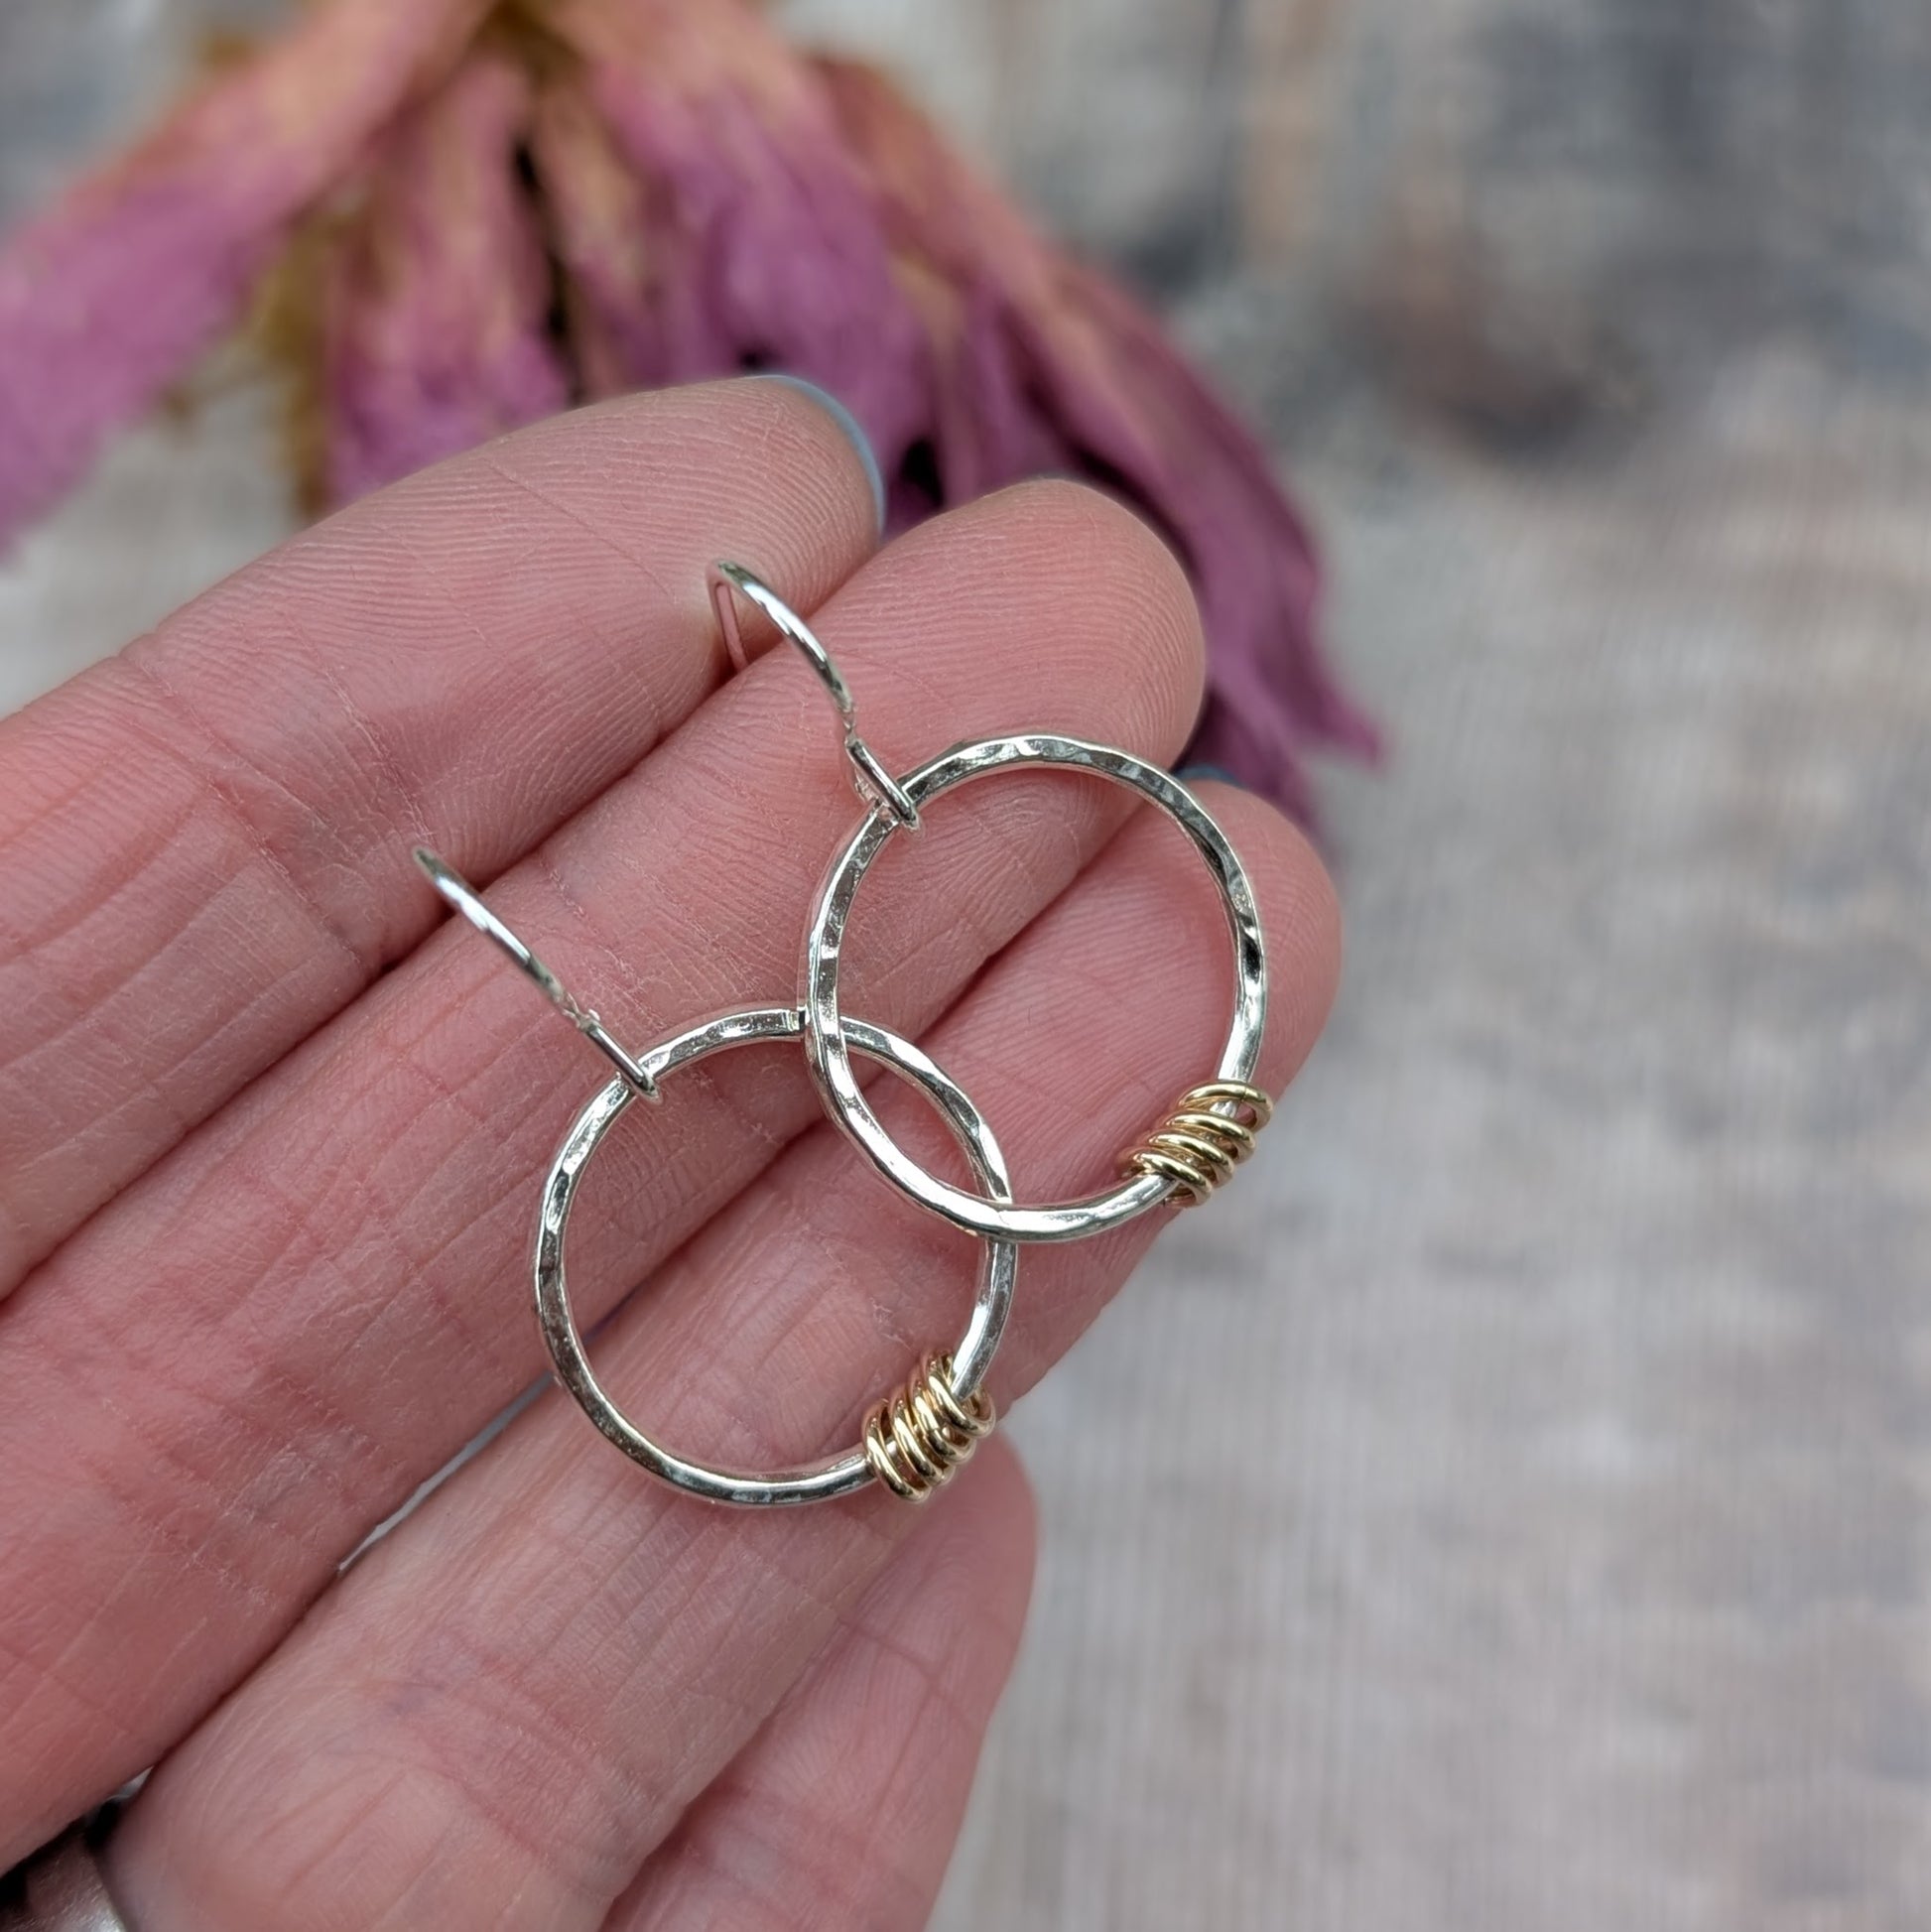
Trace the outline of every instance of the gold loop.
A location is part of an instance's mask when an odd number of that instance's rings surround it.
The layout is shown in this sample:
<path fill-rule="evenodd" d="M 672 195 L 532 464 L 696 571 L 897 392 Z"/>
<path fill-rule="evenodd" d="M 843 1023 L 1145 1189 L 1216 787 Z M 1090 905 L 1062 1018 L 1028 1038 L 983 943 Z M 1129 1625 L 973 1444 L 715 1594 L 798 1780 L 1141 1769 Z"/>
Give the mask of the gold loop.
<path fill-rule="evenodd" d="M 992 1430 L 997 1415 L 990 1397 L 981 1389 L 962 1403 L 952 1382 L 953 1363 L 950 1354 L 928 1352 L 906 1384 L 878 1403 L 867 1414 L 862 1431 L 865 1457 L 875 1475 L 903 1500 L 924 1501 L 968 1459 L 979 1440 Z"/>
<path fill-rule="evenodd" d="M 1155 1176 L 1174 1183 L 1173 1205 L 1190 1208 L 1207 1200 L 1253 1151 L 1257 1134 L 1271 1116 L 1274 1101 L 1261 1090 L 1241 1081 L 1214 1081 L 1195 1087 L 1181 1096 L 1173 1111 L 1143 1140 L 1121 1154 L 1120 1172 Z"/>

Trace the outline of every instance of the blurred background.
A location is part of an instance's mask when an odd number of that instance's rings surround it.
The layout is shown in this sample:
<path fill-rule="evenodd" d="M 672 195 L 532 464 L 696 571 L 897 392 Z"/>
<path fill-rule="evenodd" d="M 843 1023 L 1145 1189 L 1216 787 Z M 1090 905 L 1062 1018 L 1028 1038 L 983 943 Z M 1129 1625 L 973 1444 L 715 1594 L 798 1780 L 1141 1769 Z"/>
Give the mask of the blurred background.
<path fill-rule="evenodd" d="M 1393 738 L 1386 772 L 1323 771 L 1326 835 L 1350 921 L 1350 967 L 1333 1029 L 1238 1187 L 1170 1236 L 1132 1290 L 1013 1419 L 1044 1502 L 1045 1548 L 1032 1620 L 937 1924 L 1079 1932 L 1292 1927 L 1298 1932 L 1919 1932 L 1931 1914 L 1931 10 L 1901 0 L 802 0 L 779 11 L 797 33 L 883 60 L 1063 237 L 1144 290 L 1273 444 L 1319 529 L 1331 568 L 1330 643 Z M 290 527 L 267 400 L 219 363 L 196 381 L 197 408 L 127 437 L 85 487 L 0 564 L 0 706 L 12 706 L 122 641 Z M 171 0 L 7 0 L 0 7 L 0 227 L 170 95 L 208 25 L 271 18 L 273 6 Z"/>

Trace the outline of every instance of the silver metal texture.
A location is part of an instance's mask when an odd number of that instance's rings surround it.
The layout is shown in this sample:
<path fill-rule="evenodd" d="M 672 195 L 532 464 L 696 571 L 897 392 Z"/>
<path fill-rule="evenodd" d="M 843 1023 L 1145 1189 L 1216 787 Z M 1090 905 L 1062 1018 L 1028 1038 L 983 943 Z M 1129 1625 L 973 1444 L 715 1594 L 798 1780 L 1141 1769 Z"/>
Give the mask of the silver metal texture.
<path fill-rule="evenodd" d="M 859 882 L 898 828 L 892 819 L 877 811 L 859 826 L 832 865 L 813 911 L 805 952 L 803 992 L 808 1062 L 834 1117 L 887 1179 L 930 1211 L 963 1228 L 1024 1242 L 1076 1240 L 1114 1227 L 1175 1196 L 1178 1184 L 1172 1176 L 1142 1173 L 1087 1198 L 1045 1206 L 1022 1206 L 952 1186 L 918 1165 L 886 1132 L 858 1085 L 849 1052 L 857 1037 L 839 1009 L 839 980 L 844 934 Z M 953 746 L 899 781 L 918 810 L 958 786 L 1020 766 L 1059 768 L 1098 776 L 1133 789 L 1170 816 L 1203 855 L 1222 898 L 1234 953 L 1235 996 L 1231 1021 L 1215 1079 L 1223 1082 L 1250 1082 L 1264 1032 L 1267 989 L 1264 939 L 1251 884 L 1225 834 L 1186 786 L 1163 770 L 1122 750 L 1053 734 L 1016 734 Z M 1230 1102 L 1214 1109 L 1232 1118 Z"/>
<path fill-rule="evenodd" d="M 881 810 L 909 831 L 920 829 L 916 805 L 856 732 L 855 701 L 830 654 L 803 618 L 754 573 L 735 563 L 717 562 L 708 571 L 708 585 L 730 660 L 740 672 L 748 662 L 732 591 L 743 593 L 806 658 L 832 698 L 838 714 L 844 752 L 851 766 L 853 788 L 868 810 Z"/>
<path fill-rule="evenodd" d="M 896 781 L 854 734 L 855 701 L 830 653 L 801 617 L 752 572 L 737 563 L 717 563 L 708 578 L 731 661 L 741 669 L 746 661 L 732 591 L 742 592 L 800 650 L 831 694 L 841 721 L 855 789 L 869 814 L 834 861 L 816 903 L 807 937 L 802 994 L 808 1063 L 833 1117 L 887 1179 L 929 1211 L 967 1230 L 1022 1241 L 1066 1241 L 1100 1233 L 1168 1201 L 1197 1202 L 1212 1190 L 1187 1186 L 1171 1172 L 1137 1171 L 1114 1188 L 1077 1200 L 1035 1208 L 968 1192 L 942 1181 L 909 1158 L 886 1133 L 857 1085 L 837 992 L 843 937 L 858 883 L 896 830 L 920 828 L 922 807 L 957 786 L 1010 767 L 1043 766 L 1091 774 L 1134 789 L 1173 818 L 1203 855 L 1221 894 L 1234 951 L 1235 1008 L 1215 1081 L 1248 1085 L 1264 1033 L 1267 985 L 1264 939 L 1250 880 L 1219 824 L 1186 786 L 1163 769 L 1122 750 L 1056 734 L 1018 734 L 957 745 Z M 1220 1100 L 1210 1110 L 1239 1132 L 1242 1102 Z"/>
<path fill-rule="evenodd" d="M 565 1262 L 566 1230 L 576 1192 L 589 1159 L 636 1095 L 634 1085 L 620 1078 L 604 1087 L 580 1111 L 549 1171 L 540 1213 L 534 1281 L 539 1322 L 559 1379 L 604 1436 L 652 1475 L 679 1488 L 713 1501 L 754 1507 L 806 1503 L 843 1496 L 881 1479 L 864 1445 L 819 1462 L 766 1475 L 723 1470 L 678 1455 L 655 1440 L 618 1409 L 597 1382 L 570 1305 Z M 1006 1165 L 989 1127 L 966 1094 L 921 1050 L 884 1029 L 846 1020 L 843 1030 L 852 1047 L 904 1077 L 931 1098 L 962 1145 L 980 1184 L 994 1200 L 1011 1201 Z M 1009 1240 L 987 1237 L 972 1311 L 950 1359 L 951 1393 L 965 1411 L 973 1407 L 1007 1318 L 1016 1271 L 1017 1250 Z M 710 1020 L 650 1048 L 640 1061 L 651 1082 L 712 1053 L 757 1042 L 796 1040 L 804 1033 L 803 1015 L 797 1007 L 767 1005 Z"/>
<path fill-rule="evenodd" d="M 130 1932 L 112 1900 L 95 1852 L 82 1826 L 77 1825 L 28 1859 L 11 1878 L 0 1878 L 0 1893 L 17 1881 L 21 1896 L 15 1905 L 0 1899 L 0 1932 Z"/>
<path fill-rule="evenodd" d="M 417 846 L 412 854 L 417 864 L 444 899 L 494 944 L 531 979 L 569 1022 L 616 1068 L 621 1078 L 648 1101 L 656 1102 L 660 1097 L 649 1075 L 605 1029 L 596 1013 L 580 1004 L 546 964 L 486 905 L 478 892 L 465 879 L 428 847 Z"/>

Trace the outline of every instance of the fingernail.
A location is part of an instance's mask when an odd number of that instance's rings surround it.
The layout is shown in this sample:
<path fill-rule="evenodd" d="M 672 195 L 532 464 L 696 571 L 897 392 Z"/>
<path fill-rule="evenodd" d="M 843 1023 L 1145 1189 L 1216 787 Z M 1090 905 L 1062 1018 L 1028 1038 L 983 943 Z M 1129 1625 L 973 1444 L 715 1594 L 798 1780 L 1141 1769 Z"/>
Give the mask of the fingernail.
<path fill-rule="evenodd" d="M 1243 790 L 1249 789 L 1234 773 L 1223 766 L 1206 762 L 1189 764 L 1177 769 L 1175 775 L 1184 783 L 1207 780 L 1223 783 Z"/>
<path fill-rule="evenodd" d="M 872 493 L 877 531 L 883 533 L 886 514 L 886 490 L 880 464 L 867 436 L 851 411 L 837 397 L 821 386 L 804 378 L 784 372 L 766 372 L 752 379 L 780 383 L 805 395 L 818 404 L 842 432 L 861 459 Z"/>

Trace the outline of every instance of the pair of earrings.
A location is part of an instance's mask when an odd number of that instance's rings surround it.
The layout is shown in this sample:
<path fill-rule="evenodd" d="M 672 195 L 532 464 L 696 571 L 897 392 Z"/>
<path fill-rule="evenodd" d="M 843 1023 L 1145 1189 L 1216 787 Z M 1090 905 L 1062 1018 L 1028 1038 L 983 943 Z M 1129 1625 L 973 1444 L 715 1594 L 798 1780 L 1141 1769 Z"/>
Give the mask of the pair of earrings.
<path fill-rule="evenodd" d="M 831 656 L 803 619 L 748 569 L 723 562 L 709 572 L 710 595 L 733 667 L 746 665 L 736 598 L 751 602 L 809 662 L 835 703 L 849 777 L 865 813 L 834 861 L 811 914 L 799 1001 L 745 1007 L 691 1028 L 632 1055 L 452 868 L 425 848 L 415 856 L 439 894 L 505 953 L 616 1071 L 578 1115 L 549 1170 L 538 1215 L 534 1289 L 539 1325 L 558 1379 L 606 1438 L 659 1480 L 715 1502 L 768 1506 L 830 1500 L 877 1482 L 913 1502 L 933 1494 L 993 1426 L 995 1410 L 984 1383 L 1009 1312 L 1021 1244 L 1096 1235 L 1165 1203 L 1189 1207 L 1205 1201 L 1250 1151 L 1273 1102 L 1252 1081 L 1264 1029 L 1267 981 L 1263 937 L 1250 882 L 1221 827 L 1181 781 L 1120 749 L 1054 734 L 1016 734 L 958 744 L 895 779 L 857 733 L 854 701 Z M 599 1386 L 572 1310 L 565 1267 L 566 1230 L 579 1181 L 603 1138 L 634 1101 L 658 1102 L 661 1082 L 678 1069 L 720 1051 L 762 1041 L 800 1041 L 829 1114 L 890 1183 L 930 1213 L 979 1236 L 984 1249 L 972 1309 L 956 1345 L 927 1352 L 906 1382 L 869 1409 L 856 1448 L 803 1467 L 763 1475 L 723 1470 L 674 1454 L 624 1414 Z M 919 830 L 923 812 L 952 789 L 1009 767 L 1051 767 L 1095 775 L 1134 790 L 1174 819 L 1206 862 L 1223 902 L 1234 952 L 1236 998 L 1217 1073 L 1183 1095 L 1166 1119 L 1121 1155 L 1116 1185 L 1083 1199 L 1036 1207 L 1016 1204 L 1004 1158 L 988 1124 L 966 1093 L 915 1044 L 842 1013 L 839 986 L 843 937 L 862 877 L 890 840 Z M 917 1164 L 888 1134 L 857 1084 L 853 1053 L 888 1066 L 928 1096 L 964 1150 L 979 1192 L 955 1187 Z"/>

